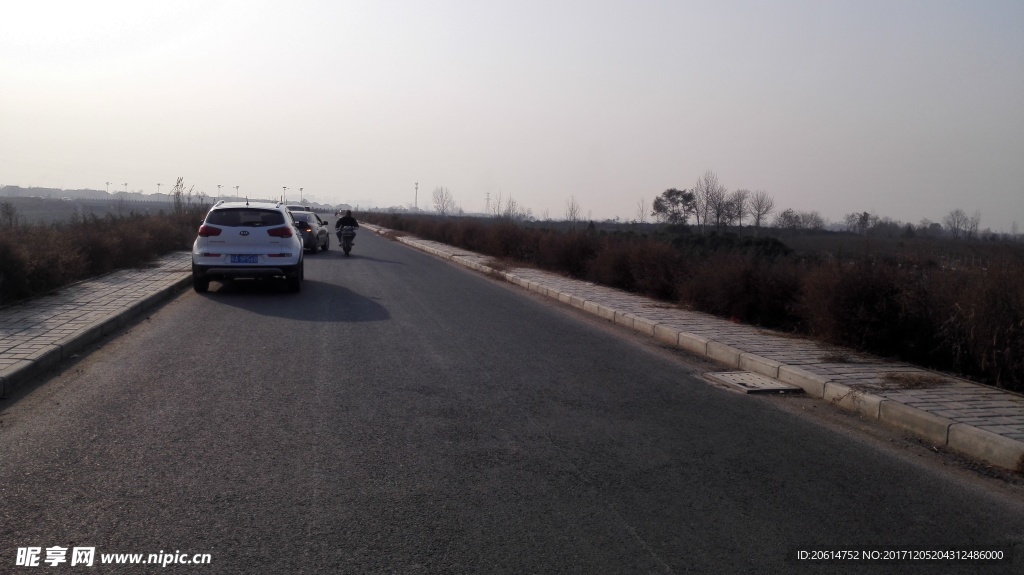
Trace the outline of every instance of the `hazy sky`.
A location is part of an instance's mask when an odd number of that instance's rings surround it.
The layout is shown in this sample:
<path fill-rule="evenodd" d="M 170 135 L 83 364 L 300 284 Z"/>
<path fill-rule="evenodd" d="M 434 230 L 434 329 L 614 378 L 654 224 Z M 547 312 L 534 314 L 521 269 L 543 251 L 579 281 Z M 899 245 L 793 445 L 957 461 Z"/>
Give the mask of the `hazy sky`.
<path fill-rule="evenodd" d="M 165 192 L 178 176 L 209 194 L 238 185 L 242 194 L 297 197 L 299 186 L 316 201 L 410 206 L 418 181 L 420 208 L 430 207 L 432 189 L 445 185 L 466 211 L 484 210 L 486 193 L 510 195 L 538 216 L 562 217 L 571 194 L 593 218 L 635 218 L 639 199 L 649 202 L 667 187 L 690 188 L 705 170 L 713 170 L 728 189 L 767 190 L 780 206 L 815 211 L 832 220 L 862 209 L 904 220 L 939 219 L 952 208 L 982 211 L 982 227 L 1008 231 L 1013 220 L 1024 228 L 1024 1 L 685 1 L 433 0 L 428 2 L 356 1 L 11 1 L 0 10 L 0 184 L 68 188 L 121 189 Z"/>

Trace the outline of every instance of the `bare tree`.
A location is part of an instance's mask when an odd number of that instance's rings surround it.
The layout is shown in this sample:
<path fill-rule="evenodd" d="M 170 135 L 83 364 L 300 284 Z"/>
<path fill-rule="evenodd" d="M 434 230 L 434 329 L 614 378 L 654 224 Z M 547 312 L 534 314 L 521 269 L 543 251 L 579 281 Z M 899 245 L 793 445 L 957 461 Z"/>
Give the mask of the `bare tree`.
<path fill-rule="evenodd" d="M 489 203 L 490 215 L 496 218 L 501 216 L 502 210 L 502 193 L 500 190 L 496 197 L 493 201 Z"/>
<path fill-rule="evenodd" d="M 972 238 L 977 237 L 980 225 L 981 217 L 981 212 L 976 210 L 969 220 L 967 228 L 967 236 L 969 239 Z"/>
<path fill-rule="evenodd" d="M 18 227 L 19 223 L 19 218 L 17 210 L 15 206 L 12 202 L 6 201 L 0 204 L 0 228 L 5 228 L 9 229 Z"/>
<path fill-rule="evenodd" d="M 636 207 L 635 218 L 635 222 L 642 224 L 646 223 L 647 213 L 647 209 L 646 202 L 645 198 L 641 197 L 638 201 Z"/>
<path fill-rule="evenodd" d="M 758 235 L 761 225 L 774 210 L 775 206 L 774 200 L 765 190 L 758 190 L 750 199 L 748 210 L 749 215 L 754 219 L 755 235 Z"/>
<path fill-rule="evenodd" d="M 702 177 L 698 179 L 693 191 L 695 198 L 695 215 L 702 234 L 709 223 L 709 216 L 715 215 L 716 211 L 721 210 L 726 194 L 724 186 L 719 183 L 717 175 L 709 169 Z"/>
<path fill-rule="evenodd" d="M 574 225 L 578 221 L 579 221 L 582 210 L 574 195 L 572 195 L 569 200 L 567 200 L 565 212 L 565 217 L 567 221 Z"/>
<path fill-rule="evenodd" d="M 963 210 L 958 208 L 958 209 L 953 210 L 943 218 L 943 223 L 956 240 L 963 233 L 965 233 L 969 225 L 969 218 Z"/>
<path fill-rule="evenodd" d="M 532 219 L 532 210 L 531 210 L 520 205 L 511 195 L 506 199 L 504 208 L 501 217 L 504 219 L 514 221 L 522 221 Z"/>
<path fill-rule="evenodd" d="M 745 189 L 739 189 L 728 195 L 728 225 L 737 225 L 742 228 L 743 222 L 748 210 L 748 205 L 750 197 L 750 191 Z"/>
<path fill-rule="evenodd" d="M 728 221 L 731 211 L 728 199 L 727 191 L 723 187 L 717 190 L 712 190 L 708 197 L 710 208 L 709 212 L 711 217 L 710 220 L 714 222 L 716 232 L 721 233 Z"/>
<path fill-rule="evenodd" d="M 866 212 L 856 213 L 856 212 L 848 214 L 844 217 L 844 222 L 849 231 L 862 235 L 866 235 L 867 231 L 878 224 L 880 220 L 878 216 L 874 214 Z"/>
<path fill-rule="evenodd" d="M 454 197 L 448 189 L 442 186 L 437 186 L 433 191 L 433 202 L 435 210 L 439 215 L 444 216 L 454 211 L 456 207 L 456 202 Z"/>
<path fill-rule="evenodd" d="M 800 228 L 808 230 L 817 231 L 824 229 L 826 223 L 818 211 L 811 211 L 809 212 L 799 212 L 798 215 L 800 223 Z"/>

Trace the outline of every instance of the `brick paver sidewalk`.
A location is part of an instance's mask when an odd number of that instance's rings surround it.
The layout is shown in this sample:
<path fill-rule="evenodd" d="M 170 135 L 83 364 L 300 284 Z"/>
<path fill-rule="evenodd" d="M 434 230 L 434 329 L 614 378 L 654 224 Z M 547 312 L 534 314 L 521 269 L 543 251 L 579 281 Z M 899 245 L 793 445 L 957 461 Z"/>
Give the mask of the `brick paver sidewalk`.
<path fill-rule="evenodd" d="M 0 397 L 13 385 L 69 357 L 96 339 L 117 329 L 131 319 L 187 285 L 191 276 L 191 255 L 187 252 L 176 252 L 160 259 L 148 268 L 122 270 L 63 288 L 52 294 L 0 308 Z"/>
<path fill-rule="evenodd" d="M 498 272 L 486 266 L 491 258 L 432 241 L 402 235 L 401 242 L 483 272 L 502 275 L 511 282 L 631 328 L 649 334 L 668 344 L 718 360 L 729 369 L 753 372 L 796 385 L 810 395 L 910 431 L 934 443 L 947 446 L 1005 468 L 1024 472 L 1024 396 L 913 366 L 721 319 L 708 314 L 686 310 L 633 294 L 530 268 L 519 268 Z M 381 233 L 388 230 L 366 226 Z"/>

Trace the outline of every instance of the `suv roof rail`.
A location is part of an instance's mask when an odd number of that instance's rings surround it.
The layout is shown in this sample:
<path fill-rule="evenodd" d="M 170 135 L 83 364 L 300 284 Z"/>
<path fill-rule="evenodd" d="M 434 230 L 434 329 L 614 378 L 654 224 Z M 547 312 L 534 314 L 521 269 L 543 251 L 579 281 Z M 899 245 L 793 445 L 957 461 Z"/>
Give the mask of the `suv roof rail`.
<path fill-rule="evenodd" d="M 226 200 L 220 200 L 215 203 L 215 207 L 220 205 L 226 202 L 224 201 Z"/>

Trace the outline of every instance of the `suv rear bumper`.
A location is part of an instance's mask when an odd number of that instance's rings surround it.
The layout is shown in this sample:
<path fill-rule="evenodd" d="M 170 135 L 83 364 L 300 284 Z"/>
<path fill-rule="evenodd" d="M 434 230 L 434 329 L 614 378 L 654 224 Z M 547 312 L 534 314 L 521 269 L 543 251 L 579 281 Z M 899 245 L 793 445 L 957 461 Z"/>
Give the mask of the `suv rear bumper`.
<path fill-rule="evenodd" d="M 211 266 L 192 265 L 193 276 L 200 279 L 216 280 L 223 279 L 295 277 L 301 273 L 300 265 L 288 266 Z"/>

